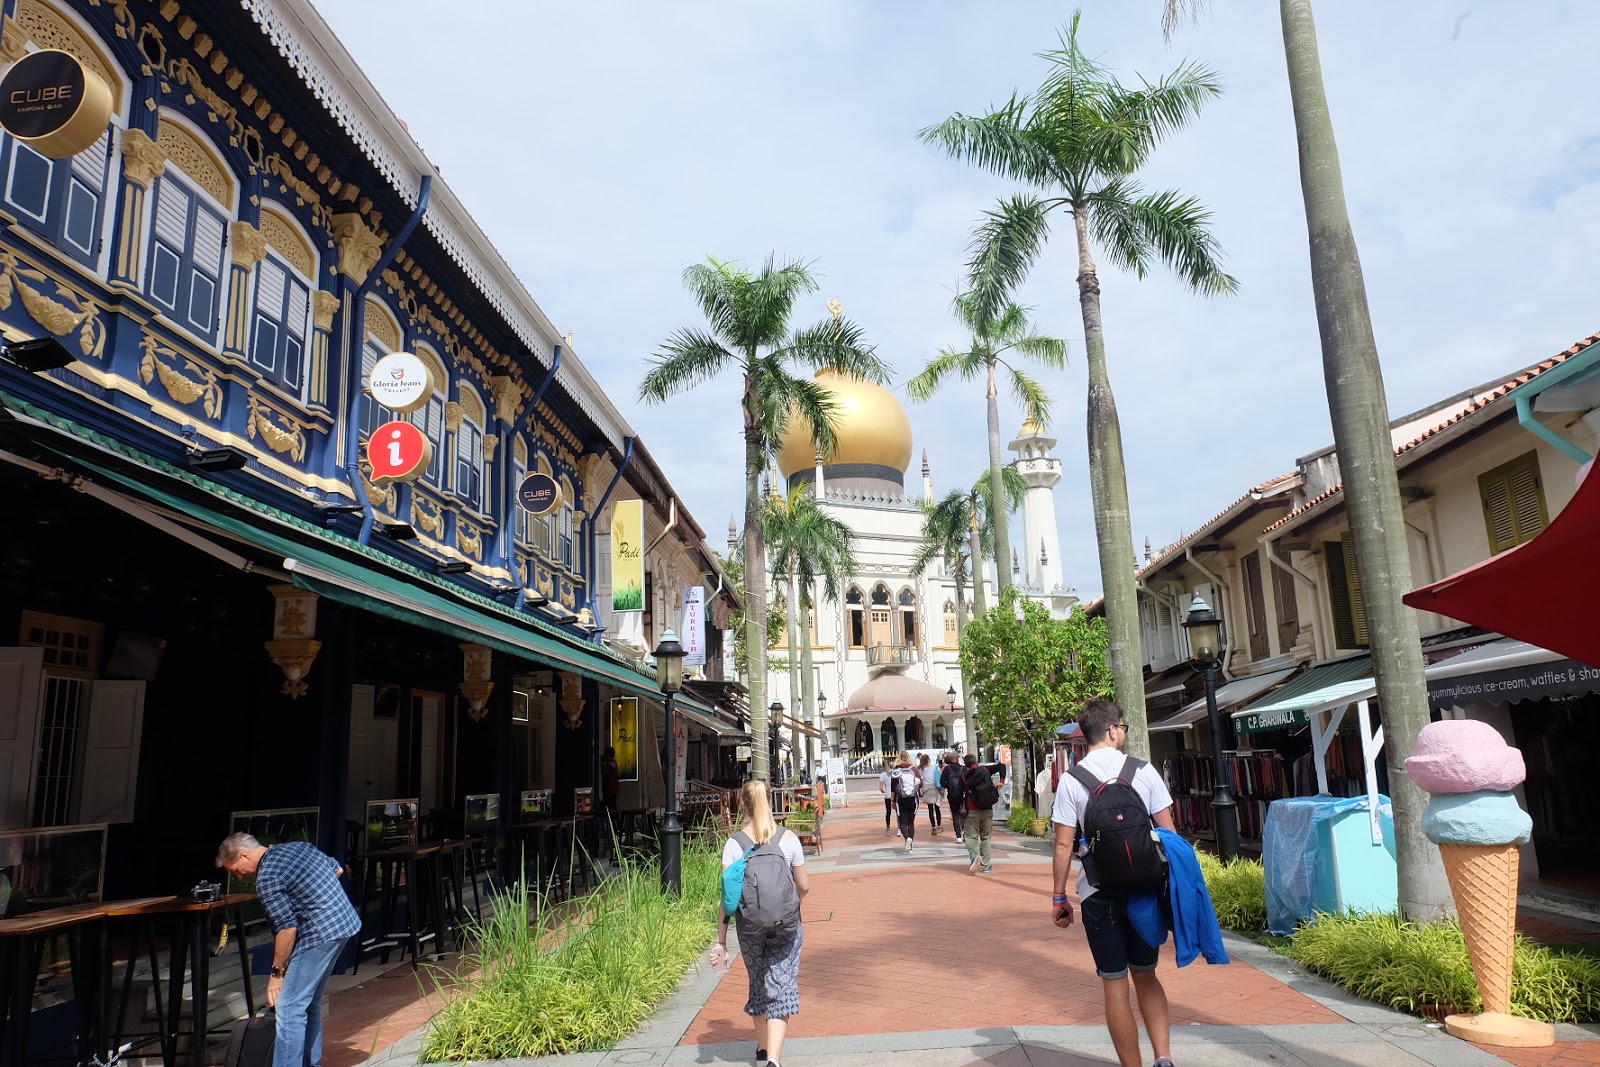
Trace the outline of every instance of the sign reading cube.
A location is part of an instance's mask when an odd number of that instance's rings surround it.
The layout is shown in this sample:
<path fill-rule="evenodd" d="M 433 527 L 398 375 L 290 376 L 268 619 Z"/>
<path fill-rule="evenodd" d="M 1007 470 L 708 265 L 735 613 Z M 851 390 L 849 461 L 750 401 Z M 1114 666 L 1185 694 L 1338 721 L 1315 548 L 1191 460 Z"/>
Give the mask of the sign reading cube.
<path fill-rule="evenodd" d="M 517 499 L 520 506 L 534 515 L 545 515 L 557 509 L 561 503 L 561 492 L 559 484 L 549 475 L 541 473 L 534 473 L 527 476 L 520 484 L 517 491 Z"/>
<path fill-rule="evenodd" d="M 391 421 L 377 428 L 367 442 L 368 458 L 372 471 L 371 481 L 377 485 L 414 480 L 427 469 L 432 457 L 433 445 L 418 428 L 407 422 Z"/>
<path fill-rule="evenodd" d="M 7 132 L 49 158 L 64 159 L 93 146 L 106 132 L 113 108 L 112 91 L 101 78 L 66 51 L 43 49 L 27 54 L 13 64 L 0 83 L 0 124 Z"/>
<path fill-rule="evenodd" d="M 400 412 L 412 412 L 424 406 L 432 393 L 432 381 L 426 364 L 416 354 L 396 351 L 379 359 L 368 378 L 368 386 L 373 400 L 389 410 Z"/>

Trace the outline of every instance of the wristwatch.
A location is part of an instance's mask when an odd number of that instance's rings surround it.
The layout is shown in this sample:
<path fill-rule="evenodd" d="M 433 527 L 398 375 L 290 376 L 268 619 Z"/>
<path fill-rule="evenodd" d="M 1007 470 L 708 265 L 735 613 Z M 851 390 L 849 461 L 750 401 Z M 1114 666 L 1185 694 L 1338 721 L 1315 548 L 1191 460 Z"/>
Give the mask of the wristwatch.
<path fill-rule="evenodd" d="M 287 969 L 287 965 L 282 966 L 272 965 L 269 971 L 270 976 L 274 978 L 282 978 L 286 976 Z"/>

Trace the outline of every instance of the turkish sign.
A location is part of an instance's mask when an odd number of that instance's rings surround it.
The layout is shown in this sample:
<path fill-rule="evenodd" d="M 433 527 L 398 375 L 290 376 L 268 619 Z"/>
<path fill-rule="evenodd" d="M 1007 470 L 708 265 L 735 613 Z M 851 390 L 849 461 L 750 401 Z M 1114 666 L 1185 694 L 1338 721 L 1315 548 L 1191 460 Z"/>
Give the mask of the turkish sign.
<path fill-rule="evenodd" d="M 683 607 L 679 637 L 685 653 L 684 666 L 703 666 L 706 660 L 704 633 L 704 588 L 697 585 L 686 588 L 683 592 Z"/>
<path fill-rule="evenodd" d="M 20 58 L 0 80 L 0 126 L 41 154 L 56 159 L 69 157 L 91 147 L 106 133 L 113 106 L 111 90 L 101 78 L 68 52 L 43 48 Z"/>
<path fill-rule="evenodd" d="M 406 352 L 394 352 L 379 359 L 368 377 L 368 386 L 373 400 L 385 408 L 399 412 L 410 412 L 425 406 L 432 392 L 432 380 L 426 364 L 416 355 Z"/>
<path fill-rule="evenodd" d="M 517 489 L 517 501 L 522 508 L 535 515 L 544 515 L 558 508 L 562 502 L 560 485 L 549 475 L 535 472 L 525 477 Z"/>
<path fill-rule="evenodd" d="M 371 481 L 376 485 L 413 480 L 428 469 L 434 446 L 418 428 L 405 421 L 391 421 L 377 428 L 367 442 L 368 459 L 372 470 Z"/>
<path fill-rule="evenodd" d="M 638 712 L 638 699 L 634 697 L 614 698 L 611 702 L 611 745 L 615 751 L 620 781 L 639 781 Z"/>
<path fill-rule="evenodd" d="M 611 529 L 612 577 L 612 607 L 614 612 L 642 612 L 644 608 L 644 523 L 643 500 L 617 500 L 613 505 Z"/>
<path fill-rule="evenodd" d="M 1453 707 L 1517 702 L 1578 696 L 1600 691 L 1600 669 L 1569 659 L 1452 678 L 1432 680 L 1427 684 L 1430 707 L 1441 710 Z"/>

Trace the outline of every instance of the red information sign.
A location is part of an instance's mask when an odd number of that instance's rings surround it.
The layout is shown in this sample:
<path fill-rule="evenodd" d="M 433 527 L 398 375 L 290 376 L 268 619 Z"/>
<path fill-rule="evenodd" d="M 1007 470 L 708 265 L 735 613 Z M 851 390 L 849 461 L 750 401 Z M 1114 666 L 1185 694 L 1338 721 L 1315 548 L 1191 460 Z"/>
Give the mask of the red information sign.
<path fill-rule="evenodd" d="M 426 470 L 431 460 L 433 448 L 432 443 L 417 427 L 407 422 L 396 420 L 383 424 L 374 431 L 367 444 L 368 459 L 372 469 L 372 483 L 379 485 L 394 482 L 413 480 Z"/>

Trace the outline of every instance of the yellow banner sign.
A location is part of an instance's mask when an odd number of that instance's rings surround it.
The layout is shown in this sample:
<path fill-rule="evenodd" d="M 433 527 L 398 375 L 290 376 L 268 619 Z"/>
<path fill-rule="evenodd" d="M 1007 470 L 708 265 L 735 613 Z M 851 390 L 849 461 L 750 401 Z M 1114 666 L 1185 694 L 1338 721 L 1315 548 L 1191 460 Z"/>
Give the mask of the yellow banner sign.
<path fill-rule="evenodd" d="M 633 697 L 614 698 L 611 702 L 611 746 L 614 750 L 619 781 L 639 781 L 638 699 Z"/>
<path fill-rule="evenodd" d="M 642 612 L 644 607 L 644 521 L 643 500 L 619 500 L 614 502 L 611 529 L 612 575 L 612 612 Z"/>

